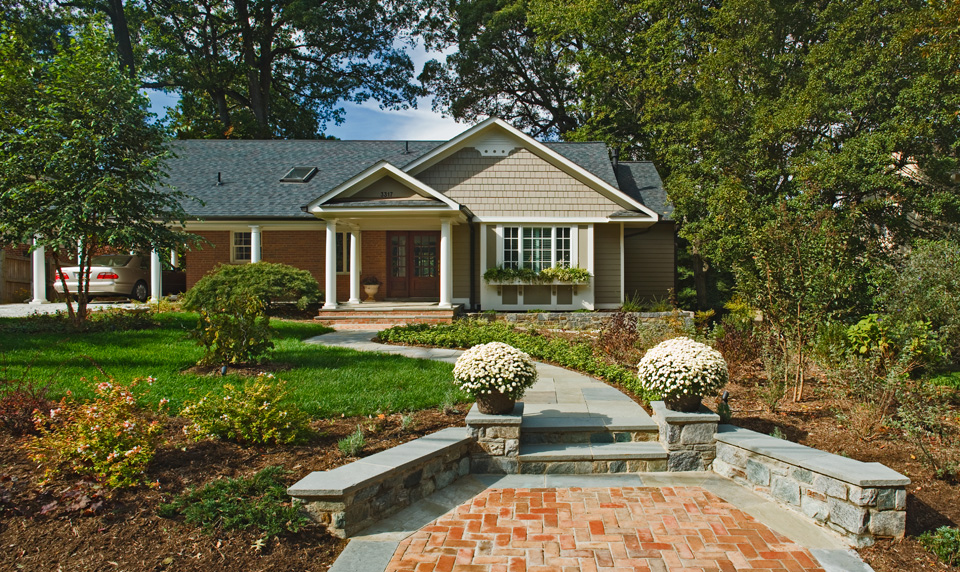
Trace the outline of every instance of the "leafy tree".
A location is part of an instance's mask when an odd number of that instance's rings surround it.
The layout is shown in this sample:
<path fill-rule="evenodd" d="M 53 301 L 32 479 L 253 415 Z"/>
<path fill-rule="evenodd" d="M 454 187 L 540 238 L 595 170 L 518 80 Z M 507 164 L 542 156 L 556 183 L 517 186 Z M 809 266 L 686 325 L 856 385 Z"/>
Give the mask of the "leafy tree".
<path fill-rule="evenodd" d="M 947 175 L 957 167 L 959 125 L 955 114 L 960 86 L 957 49 L 932 52 L 931 46 L 949 43 L 957 27 L 943 3 L 859 0 L 811 3 L 792 0 L 677 3 L 664 0 L 634 0 L 617 2 L 530 0 L 533 26 L 551 41 L 570 46 L 563 55 L 579 70 L 576 81 L 587 121 L 567 137 L 600 139 L 657 162 L 692 252 L 719 269 L 731 269 L 757 252 L 756 238 L 763 222 L 752 215 L 772 216 L 782 202 L 802 198 L 803 208 L 827 213 L 840 212 L 838 231 L 868 258 L 882 262 L 892 245 L 907 244 L 916 236 L 937 232 L 960 219 L 960 201 Z"/>
<path fill-rule="evenodd" d="M 67 291 L 69 313 L 78 325 L 86 319 L 89 284 L 88 270 L 92 254 L 103 248 L 148 251 L 152 248 L 169 248 L 184 243 L 189 235 L 168 228 L 168 222 L 185 218 L 179 202 L 185 195 L 162 189 L 162 165 L 167 156 L 164 130 L 151 120 L 147 98 L 139 91 L 139 85 L 122 69 L 101 27 L 86 27 L 66 47 L 47 58 L 34 51 L 12 32 L 0 36 L 0 231 L 0 243 L 28 243 L 35 238 L 36 244 L 50 249 L 57 261 L 79 254 L 80 280 L 76 313 Z"/>
<path fill-rule="evenodd" d="M 760 310 L 784 358 L 793 353 L 795 369 L 784 368 L 785 386 L 792 373 L 794 378 L 794 401 L 802 401 L 804 386 L 804 368 L 808 347 L 816 337 L 819 326 L 836 317 L 843 317 L 859 304 L 856 298 L 864 289 L 866 272 L 856 244 L 849 241 L 844 234 L 842 214 L 808 208 L 801 204 L 784 202 L 761 217 L 751 231 L 750 241 L 753 254 L 733 264 L 738 290 L 752 307 Z"/>
<path fill-rule="evenodd" d="M 574 72 L 561 58 L 559 47 L 541 37 L 528 23 L 528 0 L 459 0 L 451 3 L 449 16 L 427 34 L 435 48 L 456 47 L 456 51 L 448 55 L 443 66 L 435 60 L 428 63 L 419 79 L 435 93 L 434 108 L 449 113 L 458 120 L 471 122 L 491 116 L 497 116 L 536 136 L 554 137 L 572 131 L 582 123 L 578 108 L 579 97 L 573 86 Z"/>
<path fill-rule="evenodd" d="M 412 82 L 414 66 L 402 48 L 403 34 L 419 21 L 421 2 L 354 0 L 206 0 L 194 3 L 171 0 L 141 0 L 145 13 L 144 43 L 151 48 L 144 58 L 143 75 L 152 78 L 148 86 L 179 91 L 184 98 L 176 113 L 177 127 L 190 136 L 220 136 L 316 138 L 327 122 L 342 120 L 341 101 L 362 102 L 372 98 L 388 109 L 411 106 L 423 91 Z"/>

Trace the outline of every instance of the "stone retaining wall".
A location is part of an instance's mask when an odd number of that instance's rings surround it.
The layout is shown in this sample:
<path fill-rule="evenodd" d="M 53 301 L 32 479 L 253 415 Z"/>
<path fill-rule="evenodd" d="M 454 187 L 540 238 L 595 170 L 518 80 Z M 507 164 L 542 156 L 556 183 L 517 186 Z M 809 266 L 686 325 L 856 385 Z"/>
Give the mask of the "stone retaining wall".
<path fill-rule="evenodd" d="M 342 538 L 348 537 L 375 522 L 447 486 L 470 472 L 470 450 L 474 440 L 468 436 L 464 427 L 446 429 L 331 470 L 314 472 L 288 489 L 288 493 L 297 501 L 312 520 L 326 526 L 332 534 Z"/>
<path fill-rule="evenodd" d="M 908 478 L 879 463 L 866 463 L 828 453 L 730 425 L 720 425 L 716 434 L 717 448 L 712 470 L 799 512 L 818 523 L 843 535 L 858 547 L 871 546 L 876 538 L 903 538 L 905 530 L 906 510 L 906 486 L 911 482 Z"/>
<path fill-rule="evenodd" d="M 501 312 L 494 314 L 467 314 L 468 317 L 479 318 L 515 324 L 526 327 L 572 330 L 598 330 L 603 328 L 605 322 L 612 316 L 613 312 L 599 311 L 595 312 L 547 312 L 521 313 Z M 635 317 L 641 322 L 653 322 L 674 317 L 675 312 L 630 312 L 629 316 Z M 693 312 L 678 312 L 677 316 L 688 326 L 692 325 Z"/>

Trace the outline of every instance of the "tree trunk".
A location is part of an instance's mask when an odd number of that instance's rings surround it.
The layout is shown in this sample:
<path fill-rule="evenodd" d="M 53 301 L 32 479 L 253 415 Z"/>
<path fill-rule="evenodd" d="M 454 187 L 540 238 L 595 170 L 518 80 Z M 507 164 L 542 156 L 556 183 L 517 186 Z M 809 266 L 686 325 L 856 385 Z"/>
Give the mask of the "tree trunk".
<path fill-rule="evenodd" d="M 130 36 L 128 23 L 125 16 L 123 0 L 107 0 L 106 5 L 106 11 L 111 21 L 114 37 L 116 42 L 121 65 L 123 66 L 131 78 L 136 78 L 136 66 Z"/>
<path fill-rule="evenodd" d="M 257 138 L 266 139 L 270 138 L 268 101 L 261 87 L 263 71 L 260 64 L 265 61 L 270 61 L 265 57 L 269 54 L 261 54 L 259 61 L 255 52 L 254 30 L 251 24 L 247 0 L 234 0 L 241 31 L 243 63 L 245 67 L 250 108 L 257 123 Z"/>

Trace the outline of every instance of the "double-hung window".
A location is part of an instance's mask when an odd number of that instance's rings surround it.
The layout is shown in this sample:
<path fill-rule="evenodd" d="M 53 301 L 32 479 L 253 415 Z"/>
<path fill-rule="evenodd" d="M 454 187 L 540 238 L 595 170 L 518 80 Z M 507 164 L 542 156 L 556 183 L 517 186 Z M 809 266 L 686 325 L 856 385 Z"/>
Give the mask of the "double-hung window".
<path fill-rule="evenodd" d="M 232 259 L 234 263 L 251 262 L 252 247 L 252 233 L 248 231 L 244 232 L 233 232 L 232 251 Z"/>
<path fill-rule="evenodd" d="M 503 226 L 502 231 L 502 264 L 504 268 L 528 268 L 536 272 L 552 267 L 569 267 L 573 265 L 572 227 L 532 226 Z"/>

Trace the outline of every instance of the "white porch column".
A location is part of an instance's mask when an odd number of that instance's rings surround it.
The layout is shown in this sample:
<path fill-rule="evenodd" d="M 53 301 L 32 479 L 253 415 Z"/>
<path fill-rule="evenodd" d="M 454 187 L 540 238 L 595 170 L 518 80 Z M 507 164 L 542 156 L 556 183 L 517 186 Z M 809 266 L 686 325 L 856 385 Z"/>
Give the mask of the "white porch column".
<path fill-rule="evenodd" d="M 261 261 L 261 227 L 257 225 L 250 226 L 251 232 L 251 263 L 256 263 Z"/>
<path fill-rule="evenodd" d="M 155 302 L 161 298 L 162 292 L 161 274 L 162 270 L 159 253 L 156 249 L 152 249 L 150 257 L 150 278 L 151 282 L 150 286 L 151 290 L 150 301 Z"/>
<path fill-rule="evenodd" d="M 171 267 L 175 269 L 179 267 L 179 259 L 177 250 L 175 248 L 170 250 L 170 261 Z"/>
<path fill-rule="evenodd" d="M 44 304 L 48 302 L 45 296 L 46 292 L 46 269 L 45 248 L 42 246 L 37 246 L 32 252 L 33 294 L 33 298 L 30 304 Z M 33 243 L 36 245 L 36 239 Z"/>
<path fill-rule="evenodd" d="M 444 218 L 441 222 L 440 253 L 440 295 L 439 308 L 452 308 L 452 238 L 451 221 Z"/>
<path fill-rule="evenodd" d="M 326 223 L 326 246 L 325 281 L 325 302 L 322 309 L 334 309 L 337 307 L 336 296 L 336 220 L 328 220 Z"/>
<path fill-rule="evenodd" d="M 360 263 L 361 258 L 360 253 L 360 231 L 355 230 L 350 232 L 350 297 L 349 301 L 351 304 L 360 303 L 360 275 L 362 270 Z"/>

